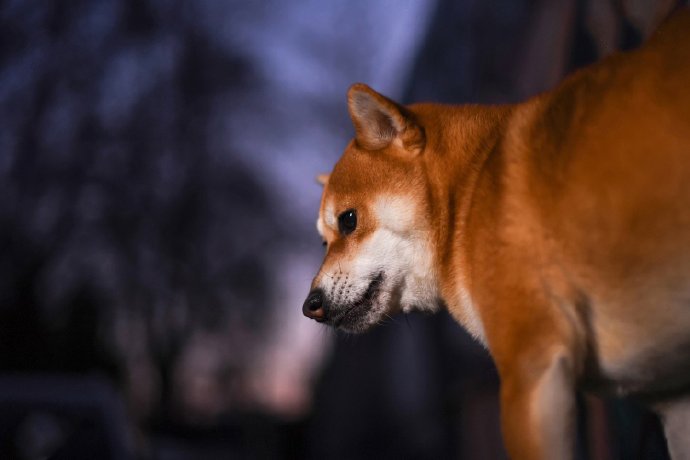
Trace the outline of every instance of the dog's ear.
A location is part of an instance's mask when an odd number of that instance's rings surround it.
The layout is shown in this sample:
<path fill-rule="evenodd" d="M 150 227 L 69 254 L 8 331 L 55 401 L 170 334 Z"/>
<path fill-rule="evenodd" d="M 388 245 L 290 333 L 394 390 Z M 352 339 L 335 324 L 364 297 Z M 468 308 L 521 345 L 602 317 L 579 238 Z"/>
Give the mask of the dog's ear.
<path fill-rule="evenodd" d="M 403 107 L 373 90 L 363 83 L 356 83 L 349 88 L 348 95 L 348 104 L 349 112 L 355 128 L 355 139 L 360 147 L 370 150 L 376 150 L 384 148 L 394 142 L 398 142 L 409 154 L 416 154 L 422 152 L 424 145 L 424 131 L 415 121 L 410 113 Z"/>
<path fill-rule="evenodd" d="M 328 182 L 330 175 L 325 173 L 323 174 L 319 174 L 316 178 L 316 180 L 320 185 L 325 186 Z"/>

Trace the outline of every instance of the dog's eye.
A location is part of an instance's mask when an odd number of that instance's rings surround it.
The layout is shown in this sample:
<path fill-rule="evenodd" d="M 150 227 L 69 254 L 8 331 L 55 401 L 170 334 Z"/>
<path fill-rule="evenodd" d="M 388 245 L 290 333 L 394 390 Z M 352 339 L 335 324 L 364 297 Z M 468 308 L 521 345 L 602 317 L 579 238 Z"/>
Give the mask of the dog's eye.
<path fill-rule="evenodd" d="M 322 246 L 325 247 L 327 246 L 327 243 L 324 239 L 324 241 L 322 241 Z"/>
<path fill-rule="evenodd" d="M 355 210 L 351 209 L 346 211 L 339 215 L 338 220 L 339 231 L 343 235 L 347 235 L 351 233 L 356 229 L 357 223 L 357 219 Z"/>

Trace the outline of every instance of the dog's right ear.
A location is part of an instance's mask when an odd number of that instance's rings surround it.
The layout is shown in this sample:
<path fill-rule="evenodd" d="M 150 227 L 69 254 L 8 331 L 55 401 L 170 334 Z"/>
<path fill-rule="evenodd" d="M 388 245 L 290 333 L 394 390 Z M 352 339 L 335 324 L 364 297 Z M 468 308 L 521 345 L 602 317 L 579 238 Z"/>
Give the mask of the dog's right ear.
<path fill-rule="evenodd" d="M 330 174 L 324 173 L 323 174 L 319 174 L 316 178 L 316 180 L 320 185 L 325 186 L 326 186 L 330 177 Z"/>
<path fill-rule="evenodd" d="M 370 150 L 378 150 L 386 147 L 396 140 L 409 154 L 416 154 L 421 152 L 424 146 L 424 133 L 422 129 L 414 120 L 411 114 L 403 107 L 373 90 L 368 86 L 362 83 L 356 83 L 349 88 L 348 95 L 348 109 L 355 128 L 355 140 L 360 147 Z"/>

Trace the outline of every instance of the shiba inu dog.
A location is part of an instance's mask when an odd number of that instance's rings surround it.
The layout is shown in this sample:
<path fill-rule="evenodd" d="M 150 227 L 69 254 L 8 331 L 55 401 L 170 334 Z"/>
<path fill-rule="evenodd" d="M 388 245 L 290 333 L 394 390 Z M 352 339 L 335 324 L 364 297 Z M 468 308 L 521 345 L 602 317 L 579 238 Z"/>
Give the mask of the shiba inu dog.
<path fill-rule="evenodd" d="M 553 91 L 513 106 L 448 106 L 433 104 L 400 105 L 360 83 L 350 87 L 347 101 L 356 134 L 330 175 L 319 178 L 324 186 L 317 226 L 328 250 L 302 309 L 306 316 L 349 332 L 363 332 L 394 311 L 446 309 L 492 353 L 501 378 L 502 427 L 508 453 L 515 459 L 564 459 L 574 457 L 574 392 L 577 387 L 639 397 L 661 413 L 673 458 L 690 458 L 690 12 L 684 10 L 672 17 L 641 50 L 616 55 L 571 76 Z"/>

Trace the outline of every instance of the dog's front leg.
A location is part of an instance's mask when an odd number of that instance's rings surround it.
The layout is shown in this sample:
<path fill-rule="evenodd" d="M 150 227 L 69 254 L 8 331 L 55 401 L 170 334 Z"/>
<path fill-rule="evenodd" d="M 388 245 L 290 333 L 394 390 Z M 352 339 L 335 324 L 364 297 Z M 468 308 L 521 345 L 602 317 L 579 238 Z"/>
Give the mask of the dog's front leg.
<path fill-rule="evenodd" d="M 690 459 L 690 396 L 682 397 L 681 398 L 661 403 L 657 405 L 656 409 L 660 416 L 663 423 L 670 453 L 673 460 Z"/>
<path fill-rule="evenodd" d="M 510 309 L 503 310 L 500 320 L 489 324 L 490 347 L 498 368 L 501 380 L 501 414 L 503 434 L 508 452 L 514 460 L 546 459 L 550 460 L 571 459 L 574 455 L 576 424 L 575 384 L 576 376 L 574 336 L 565 322 L 551 309 L 537 307 L 533 302 L 525 302 L 521 308 L 515 306 L 516 290 L 512 290 L 514 297 L 503 305 L 510 304 Z"/>
<path fill-rule="evenodd" d="M 572 459 L 574 452 L 575 424 L 575 403 L 574 386 L 570 361 L 564 354 L 554 353 L 543 368 L 533 369 L 527 356 L 523 357 L 524 363 L 518 363 L 511 369 L 501 373 L 502 426 L 507 448 L 512 458 L 516 460 L 527 459 Z"/>

